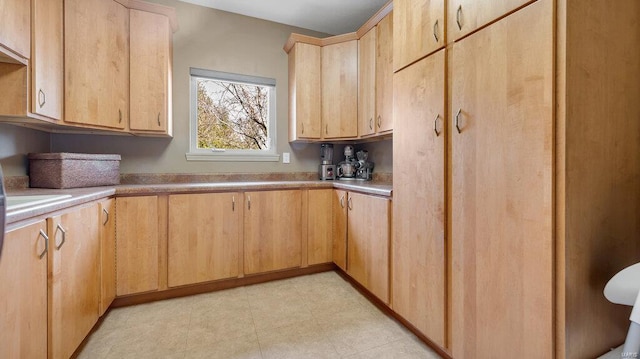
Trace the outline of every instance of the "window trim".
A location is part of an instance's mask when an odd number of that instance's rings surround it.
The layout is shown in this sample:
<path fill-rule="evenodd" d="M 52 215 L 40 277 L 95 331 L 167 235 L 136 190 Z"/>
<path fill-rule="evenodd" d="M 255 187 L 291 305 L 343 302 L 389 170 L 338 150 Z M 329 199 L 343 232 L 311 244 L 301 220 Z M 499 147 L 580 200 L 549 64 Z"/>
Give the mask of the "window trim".
<path fill-rule="evenodd" d="M 279 162 L 281 156 L 277 153 L 276 94 L 276 80 L 271 78 L 230 73 L 218 71 L 195 68 L 190 68 L 189 114 L 189 152 L 185 154 L 187 161 L 228 161 L 251 162 Z M 269 94 L 269 128 L 270 150 L 265 150 L 248 149 L 244 150 L 212 149 L 197 148 L 197 80 L 202 78 L 222 81 L 235 82 L 271 87 Z"/>

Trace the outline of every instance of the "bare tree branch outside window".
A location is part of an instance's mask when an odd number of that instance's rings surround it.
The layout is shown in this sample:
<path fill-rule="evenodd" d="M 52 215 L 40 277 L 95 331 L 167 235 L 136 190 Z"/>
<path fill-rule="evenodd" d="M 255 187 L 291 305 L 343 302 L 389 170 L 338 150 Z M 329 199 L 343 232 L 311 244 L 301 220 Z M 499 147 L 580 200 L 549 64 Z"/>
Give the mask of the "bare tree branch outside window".
<path fill-rule="evenodd" d="M 270 87 L 264 86 L 236 83 L 209 79 L 197 79 L 197 141 L 198 148 L 207 149 L 246 149 L 265 150 L 269 149 L 269 95 Z"/>

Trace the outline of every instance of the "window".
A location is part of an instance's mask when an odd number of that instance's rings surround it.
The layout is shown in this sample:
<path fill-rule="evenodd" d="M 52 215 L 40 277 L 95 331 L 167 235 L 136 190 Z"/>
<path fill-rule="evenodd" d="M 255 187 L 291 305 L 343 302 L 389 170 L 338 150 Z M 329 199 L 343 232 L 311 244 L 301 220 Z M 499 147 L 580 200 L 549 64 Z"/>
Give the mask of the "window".
<path fill-rule="evenodd" d="M 280 161 L 275 148 L 276 121 L 275 100 L 275 79 L 234 74 L 191 68 L 190 103 L 190 151 L 187 155 L 187 160 L 240 161 Z"/>

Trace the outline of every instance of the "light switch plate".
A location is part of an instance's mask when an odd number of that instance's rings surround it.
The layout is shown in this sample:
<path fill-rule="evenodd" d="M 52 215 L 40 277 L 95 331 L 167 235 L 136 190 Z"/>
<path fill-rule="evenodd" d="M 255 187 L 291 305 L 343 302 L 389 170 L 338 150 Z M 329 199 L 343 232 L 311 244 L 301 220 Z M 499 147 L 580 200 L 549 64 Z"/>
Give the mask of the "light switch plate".
<path fill-rule="evenodd" d="M 282 161 L 285 165 L 286 164 L 290 163 L 290 153 L 286 152 L 284 152 L 282 157 Z"/>

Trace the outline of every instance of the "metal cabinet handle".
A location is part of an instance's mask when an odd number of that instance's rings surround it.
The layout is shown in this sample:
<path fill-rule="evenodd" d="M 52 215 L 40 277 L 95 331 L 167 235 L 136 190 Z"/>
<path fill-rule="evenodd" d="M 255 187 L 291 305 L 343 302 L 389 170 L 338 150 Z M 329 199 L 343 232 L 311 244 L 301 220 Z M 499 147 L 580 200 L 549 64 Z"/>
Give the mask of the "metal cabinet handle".
<path fill-rule="evenodd" d="M 462 14 L 462 5 L 459 5 L 459 6 L 456 13 L 456 20 L 459 30 L 463 29 L 462 28 L 461 18 Z"/>
<path fill-rule="evenodd" d="M 349 211 L 350 210 L 354 209 L 353 208 L 352 199 L 352 197 L 349 197 L 347 203 Z"/>
<path fill-rule="evenodd" d="M 119 123 L 123 122 L 122 121 L 122 111 L 121 109 L 117 110 L 119 111 Z"/>
<path fill-rule="evenodd" d="M 304 123 L 301 123 L 301 133 L 304 134 Z"/>
<path fill-rule="evenodd" d="M 341 208 L 344 208 L 344 196 L 345 195 L 341 196 L 340 200 L 340 204 Z"/>
<path fill-rule="evenodd" d="M 461 128 L 459 126 L 459 118 L 461 114 L 461 109 L 459 109 L 456 114 L 455 117 L 455 126 L 459 135 L 461 132 Z"/>
<path fill-rule="evenodd" d="M 58 229 L 62 232 L 62 240 L 60 244 L 61 245 L 56 246 L 57 251 L 58 250 L 62 247 L 66 240 L 66 231 L 59 223 L 57 226 L 56 233 Z"/>
<path fill-rule="evenodd" d="M 437 114 L 434 121 L 434 132 L 438 138 L 441 133 L 442 132 L 438 131 L 438 121 L 440 117 L 439 114 Z"/>
<path fill-rule="evenodd" d="M 438 32 L 439 28 L 439 23 L 437 19 L 433 27 L 433 35 L 435 39 L 436 42 L 439 42 Z"/>
<path fill-rule="evenodd" d="M 46 96 L 43 90 L 41 89 L 39 89 L 38 94 L 38 103 L 40 108 L 41 108 L 45 105 L 46 101 Z"/>
<path fill-rule="evenodd" d="M 158 126 L 161 126 L 160 115 L 160 111 L 157 116 L 157 122 Z"/>
<path fill-rule="evenodd" d="M 246 196 L 248 197 L 248 210 L 252 209 L 251 208 L 251 198 L 250 196 Z"/>
<path fill-rule="evenodd" d="M 235 196 L 232 196 L 232 211 L 235 211 Z"/>
<path fill-rule="evenodd" d="M 381 115 L 377 115 L 379 116 L 377 118 L 378 128 L 379 128 L 383 127 L 381 125 Z"/>
<path fill-rule="evenodd" d="M 103 223 L 103 227 L 105 225 L 109 222 L 109 213 L 104 207 L 102 210 L 105 215 L 105 219 Z"/>
<path fill-rule="evenodd" d="M 373 118 L 370 118 L 369 125 L 370 129 L 373 130 Z"/>
<path fill-rule="evenodd" d="M 328 125 L 329 124 L 325 125 L 325 134 L 328 135 Z"/>
<path fill-rule="evenodd" d="M 46 233 L 42 230 L 40 230 L 39 235 L 40 236 L 44 238 L 45 242 L 45 248 L 42 253 L 39 254 L 39 259 L 41 259 L 45 256 L 48 251 L 49 247 L 49 238 Z"/>

